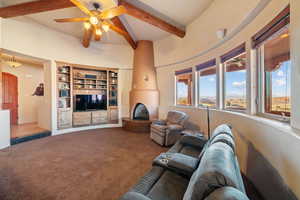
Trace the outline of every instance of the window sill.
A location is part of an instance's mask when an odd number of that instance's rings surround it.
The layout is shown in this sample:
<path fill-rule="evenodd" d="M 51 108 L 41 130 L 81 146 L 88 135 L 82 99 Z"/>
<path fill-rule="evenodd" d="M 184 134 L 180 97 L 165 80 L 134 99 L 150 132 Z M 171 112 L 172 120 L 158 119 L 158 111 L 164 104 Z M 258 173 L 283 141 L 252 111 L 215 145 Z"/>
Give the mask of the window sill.
<path fill-rule="evenodd" d="M 278 115 L 273 114 L 269 113 L 257 113 L 256 116 L 264 118 L 271 120 L 273 120 L 287 124 L 290 124 L 290 117 L 285 117 L 285 118 Z"/>
<path fill-rule="evenodd" d="M 174 105 L 174 107 L 183 108 L 195 108 L 195 106 L 193 105 Z"/>
<path fill-rule="evenodd" d="M 245 110 L 237 109 L 235 109 L 225 108 L 224 111 L 228 111 L 234 113 L 242 113 L 246 114 L 247 112 L 246 108 Z"/>

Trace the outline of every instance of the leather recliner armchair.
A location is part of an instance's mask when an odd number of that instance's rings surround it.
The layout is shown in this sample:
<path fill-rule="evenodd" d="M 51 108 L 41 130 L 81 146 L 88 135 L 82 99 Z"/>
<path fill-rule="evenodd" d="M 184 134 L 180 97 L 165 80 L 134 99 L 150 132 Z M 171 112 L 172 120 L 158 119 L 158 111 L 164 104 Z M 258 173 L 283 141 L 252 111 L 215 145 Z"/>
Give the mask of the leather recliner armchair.
<path fill-rule="evenodd" d="M 186 113 L 178 111 L 169 111 L 166 119 L 164 120 L 159 120 L 152 122 L 151 127 L 151 131 L 150 135 L 151 139 L 155 141 L 157 143 L 163 146 L 169 146 L 175 144 L 177 140 L 181 137 L 181 133 L 184 129 L 184 124 L 187 120 L 188 119 L 188 115 Z"/>

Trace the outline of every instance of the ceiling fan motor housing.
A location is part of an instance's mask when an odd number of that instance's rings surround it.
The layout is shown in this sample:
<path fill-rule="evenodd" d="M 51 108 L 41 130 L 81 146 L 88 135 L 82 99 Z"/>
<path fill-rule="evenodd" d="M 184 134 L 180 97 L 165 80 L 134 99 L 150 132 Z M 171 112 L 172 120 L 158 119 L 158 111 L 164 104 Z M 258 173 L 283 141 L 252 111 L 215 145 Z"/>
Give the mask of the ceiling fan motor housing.
<path fill-rule="evenodd" d="M 101 4 L 98 2 L 92 2 L 92 4 L 95 9 L 96 10 L 102 9 L 101 8 Z"/>

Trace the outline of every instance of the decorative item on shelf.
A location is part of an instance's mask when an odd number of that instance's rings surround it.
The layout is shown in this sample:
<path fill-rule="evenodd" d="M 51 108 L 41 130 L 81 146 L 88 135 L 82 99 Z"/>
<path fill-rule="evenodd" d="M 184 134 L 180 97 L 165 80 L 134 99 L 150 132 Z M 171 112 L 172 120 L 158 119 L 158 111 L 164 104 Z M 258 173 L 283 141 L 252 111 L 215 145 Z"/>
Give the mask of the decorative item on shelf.
<path fill-rule="evenodd" d="M 118 96 L 117 95 L 117 91 L 110 91 L 110 94 L 111 98 L 114 97 Z"/>
<path fill-rule="evenodd" d="M 111 77 L 117 77 L 119 75 L 117 73 L 113 72 L 110 73 Z"/>
<path fill-rule="evenodd" d="M 109 106 L 117 106 L 117 99 L 110 99 L 109 102 Z"/>
<path fill-rule="evenodd" d="M 70 72 L 70 66 L 63 66 L 58 68 L 59 73 L 61 73 L 66 74 Z"/>
<path fill-rule="evenodd" d="M 105 72 L 106 73 L 101 72 L 97 77 L 97 79 L 104 80 L 108 79 L 107 78 L 107 73 Z"/>
<path fill-rule="evenodd" d="M 84 85 L 74 85 L 74 88 L 77 89 L 83 89 L 84 87 Z"/>
<path fill-rule="evenodd" d="M 84 78 L 86 76 L 84 74 L 79 72 L 75 72 L 74 75 L 75 78 Z"/>
<path fill-rule="evenodd" d="M 117 84 L 117 79 L 111 79 L 111 84 Z"/>
<path fill-rule="evenodd" d="M 67 100 L 65 99 L 59 99 L 58 102 L 58 108 L 67 108 Z"/>
<path fill-rule="evenodd" d="M 96 79 L 98 77 L 95 75 L 89 74 L 85 74 L 85 78 L 92 79 Z"/>
<path fill-rule="evenodd" d="M 69 76 L 65 74 L 60 74 L 59 77 L 59 81 L 65 82 L 69 81 Z"/>
<path fill-rule="evenodd" d="M 117 90 L 117 85 L 111 85 L 110 88 L 110 90 Z"/>
<path fill-rule="evenodd" d="M 58 85 L 58 88 L 64 90 L 69 90 L 70 88 L 70 87 L 69 83 L 61 83 L 61 81 Z"/>
<path fill-rule="evenodd" d="M 68 90 L 62 89 L 60 90 L 59 91 L 59 97 L 69 97 L 70 95 L 70 91 Z"/>
<path fill-rule="evenodd" d="M 77 84 L 84 84 L 84 80 L 74 80 L 74 83 Z"/>

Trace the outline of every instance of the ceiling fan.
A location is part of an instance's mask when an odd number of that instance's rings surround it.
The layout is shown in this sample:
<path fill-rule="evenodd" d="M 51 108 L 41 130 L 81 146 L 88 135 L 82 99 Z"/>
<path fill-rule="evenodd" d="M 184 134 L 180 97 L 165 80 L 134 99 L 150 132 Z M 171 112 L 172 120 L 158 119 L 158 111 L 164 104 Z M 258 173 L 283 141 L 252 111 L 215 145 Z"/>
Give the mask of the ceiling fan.
<path fill-rule="evenodd" d="M 125 36 L 128 34 L 127 33 L 118 27 L 114 25 L 110 22 L 110 19 L 124 14 L 127 12 L 125 7 L 121 5 L 113 8 L 101 11 L 100 8 L 101 7 L 99 3 L 93 3 L 93 7 L 96 9 L 91 10 L 87 8 L 87 7 L 77 0 L 70 0 L 74 5 L 78 7 L 81 11 L 88 15 L 87 17 L 77 18 L 73 18 L 55 19 L 55 21 L 59 23 L 72 22 L 83 22 L 84 24 L 85 31 L 82 43 L 84 47 L 88 47 L 90 43 L 90 41 L 93 35 L 96 41 L 100 41 L 101 39 L 101 35 L 105 32 L 109 31 L 110 29 L 116 32 L 121 35 Z"/>

